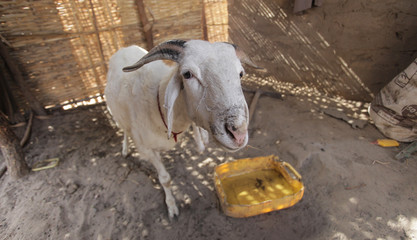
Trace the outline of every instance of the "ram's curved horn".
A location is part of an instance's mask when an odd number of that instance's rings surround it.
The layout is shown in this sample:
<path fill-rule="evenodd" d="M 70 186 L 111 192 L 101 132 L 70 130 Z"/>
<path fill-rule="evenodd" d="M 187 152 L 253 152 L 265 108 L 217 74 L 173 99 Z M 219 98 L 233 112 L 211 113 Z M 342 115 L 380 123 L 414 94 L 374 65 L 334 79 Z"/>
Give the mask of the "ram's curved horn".
<path fill-rule="evenodd" d="M 232 45 L 235 49 L 237 57 L 238 57 L 241 62 L 242 63 L 254 68 L 258 70 L 266 70 L 263 68 L 258 66 L 254 63 L 251 60 L 237 45 L 231 43 L 225 42 L 224 43 Z"/>
<path fill-rule="evenodd" d="M 123 72 L 130 72 L 138 69 L 144 65 L 150 62 L 158 60 L 170 60 L 178 62 L 184 50 L 184 46 L 187 41 L 183 40 L 169 40 L 158 45 L 153 48 L 144 56 L 140 60 L 134 64 L 123 68 Z"/>

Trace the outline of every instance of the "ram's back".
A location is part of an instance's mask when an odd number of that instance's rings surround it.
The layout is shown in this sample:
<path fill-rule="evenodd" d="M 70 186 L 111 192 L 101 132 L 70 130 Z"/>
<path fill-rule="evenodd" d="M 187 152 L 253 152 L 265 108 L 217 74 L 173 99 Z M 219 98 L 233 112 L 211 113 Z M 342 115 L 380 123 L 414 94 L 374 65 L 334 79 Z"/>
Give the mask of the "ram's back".
<path fill-rule="evenodd" d="M 126 48 L 122 48 L 112 56 L 109 62 L 109 68 L 107 76 L 107 82 L 105 94 L 107 105 L 114 119 L 121 128 L 130 135 L 133 132 L 140 132 L 144 139 L 148 138 L 154 132 L 161 132 L 156 129 L 162 126 L 154 124 L 155 119 L 160 118 L 157 103 L 157 92 L 161 81 L 168 80 L 173 71 L 173 67 L 165 64 L 161 61 L 157 61 L 149 63 L 137 70 L 132 72 L 123 72 L 123 68 L 131 65 L 135 63 L 147 53 L 147 51 L 137 46 L 131 46 Z M 166 138 L 165 133 L 162 137 Z"/>

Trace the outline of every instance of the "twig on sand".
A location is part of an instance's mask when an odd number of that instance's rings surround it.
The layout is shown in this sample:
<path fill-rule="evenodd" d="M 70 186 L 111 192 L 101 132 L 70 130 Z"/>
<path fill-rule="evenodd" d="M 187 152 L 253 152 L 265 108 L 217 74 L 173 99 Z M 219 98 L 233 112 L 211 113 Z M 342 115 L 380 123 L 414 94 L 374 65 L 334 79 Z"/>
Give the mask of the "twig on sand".
<path fill-rule="evenodd" d="M 258 150 L 263 151 L 262 149 L 252 146 L 248 144 L 247 143 L 246 148 L 250 148 Z"/>
<path fill-rule="evenodd" d="M 375 160 L 371 163 L 374 165 L 376 163 L 380 164 L 387 167 L 392 170 L 396 170 L 395 169 L 387 165 L 391 164 L 391 162 L 384 162 L 377 160 Z"/>
<path fill-rule="evenodd" d="M 137 185 L 141 186 L 141 184 L 140 183 L 136 181 L 131 179 L 126 179 L 129 181 Z"/>
<path fill-rule="evenodd" d="M 119 181 L 119 184 L 123 183 L 127 178 L 131 172 L 132 170 L 133 169 L 129 167 L 127 172 L 125 173 L 127 174 L 123 174 L 125 175 L 121 177 Z"/>
<path fill-rule="evenodd" d="M 391 164 L 391 162 L 383 162 L 378 160 L 374 160 L 372 164 L 379 163 L 377 164 L 386 165 Z"/>

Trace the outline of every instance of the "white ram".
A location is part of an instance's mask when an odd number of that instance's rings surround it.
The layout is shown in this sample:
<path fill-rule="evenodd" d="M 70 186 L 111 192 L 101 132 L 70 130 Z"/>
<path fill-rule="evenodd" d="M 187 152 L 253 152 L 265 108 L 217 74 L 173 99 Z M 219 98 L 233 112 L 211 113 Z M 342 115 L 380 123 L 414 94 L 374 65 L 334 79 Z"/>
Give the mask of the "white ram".
<path fill-rule="evenodd" d="M 236 151 L 242 148 L 247 144 L 248 138 L 247 128 L 249 121 L 248 108 L 242 91 L 240 78 L 245 74 L 241 62 L 256 67 L 243 52 L 239 51 L 235 45 L 227 43 L 211 43 L 200 40 L 171 40 L 158 45 L 149 52 L 137 46 L 131 46 L 120 50 L 113 55 L 110 60 L 105 93 L 107 105 L 115 121 L 124 132 L 123 155 L 127 156 L 127 140 L 130 136 L 142 159 L 149 161 L 156 167 L 159 180 L 165 192 L 165 200 L 170 218 L 179 214 L 170 186 L 171 179 L 161 160 L 160 152 L 173 148 L 180 134 L 188 129 L 193 124 L 195 136 L 200 150 L 204 149 L 203 143 L 207 138 L 207 131 L 218 144 L 228 151 Z"/>

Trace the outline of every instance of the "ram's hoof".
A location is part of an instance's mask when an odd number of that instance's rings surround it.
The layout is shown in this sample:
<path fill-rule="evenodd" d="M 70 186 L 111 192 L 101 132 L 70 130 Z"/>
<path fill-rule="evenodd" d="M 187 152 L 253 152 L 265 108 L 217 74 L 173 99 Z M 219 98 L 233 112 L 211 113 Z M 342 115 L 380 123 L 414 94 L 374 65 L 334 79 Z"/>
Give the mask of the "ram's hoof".
<path fill-rule="evenodd" d="M 176 205 L 170 207 L 168 207 L 168 211 L 170 220 L 173 221 L 174 218 L 177 219 L 179 215 L 179 211 Z"/>

